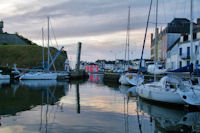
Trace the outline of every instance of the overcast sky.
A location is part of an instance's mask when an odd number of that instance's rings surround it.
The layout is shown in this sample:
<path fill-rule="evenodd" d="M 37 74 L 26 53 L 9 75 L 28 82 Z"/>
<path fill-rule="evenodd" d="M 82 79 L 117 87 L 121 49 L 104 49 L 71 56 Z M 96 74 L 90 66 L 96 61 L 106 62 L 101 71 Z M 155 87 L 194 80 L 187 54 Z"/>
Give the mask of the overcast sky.
<path fill-rule="evenodd" d="M 77 47 L 77 42 L 83 42 L 81 59 L 87 61 L 94 61 L 98 59 L 103 59 L 112 60 L 116 58 L 120 59 L 124 58 L 124 51 L 126 35 L 126 31 L 128 11 L 128 5 L 131 5 L 131 38 L 130 42 L 131 48 L 131 59 L 139 58 L 141 54 L 141 51 L 147 17 L 149 8 L 150 0 L 17 0 L 5 0 L 1 1 L 0 12 L 0 17 L 4 22 L 4 32 L 12 33 L 16 32 L 41 45 L 41 28 L 44 27 L 46 36 L 47 22 L 47 16 L 50 16 L 51 27 L 53 27 L 53 31 L 51 30 L 51 46 L 55 46 L 55 40 L 52 33 L 54 32 L 59 46 L 63 45 L 68 52 L 68 55 L 71 60 L 75 60 Z M 163 28 L 175 17 L 181 17 L 190 18 L 190 0 L 159 0 L 158 26 Z M 150 20 L 150 26 L 148 30 L 148 34 L 144 58 L 150 58 L 150 33 L 154 32 L 155 14 L 155 0 L 154 0 Z M 194 20 L 196 23 L 196 18 L 200 17 L 200 0 L 194 0 Z"/>

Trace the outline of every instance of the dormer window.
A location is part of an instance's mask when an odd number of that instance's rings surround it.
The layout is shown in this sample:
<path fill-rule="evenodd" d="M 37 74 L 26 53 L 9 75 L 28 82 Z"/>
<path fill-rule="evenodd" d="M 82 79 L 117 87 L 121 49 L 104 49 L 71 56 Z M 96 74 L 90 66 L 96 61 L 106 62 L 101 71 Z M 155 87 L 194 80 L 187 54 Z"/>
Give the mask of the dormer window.
<path fill-rule="evenodd" d="M 183 37 L 183 41 L 188 41 L 188 35 L 184 35 Z"/>
<path fill-rule="evenodd" d="M 193 40 L 197 39 L 197 33 L 193 33 Z"/>

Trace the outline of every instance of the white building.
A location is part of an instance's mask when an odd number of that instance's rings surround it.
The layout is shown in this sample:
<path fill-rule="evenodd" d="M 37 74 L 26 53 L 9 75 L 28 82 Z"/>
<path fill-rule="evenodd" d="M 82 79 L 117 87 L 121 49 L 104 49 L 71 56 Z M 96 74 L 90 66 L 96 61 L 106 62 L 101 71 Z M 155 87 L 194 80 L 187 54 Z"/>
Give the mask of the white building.
<path fill-rule="evenodd" d="M 178 69 L 178 68 L 186 66 L 192 63 L 191 60 L 191 53 L 190 55 L 191 49 L 190 35 L 183 35 L 185 36 L 181 36 L 177 41 L 167 49 L 167 55 L 166 68 L 172 70 Z M 193 40 L 193 62 L 194 66 L 198 65 L 200 62 L 200 32 L 196 32 L 198 33 L 194 33 Z"/>

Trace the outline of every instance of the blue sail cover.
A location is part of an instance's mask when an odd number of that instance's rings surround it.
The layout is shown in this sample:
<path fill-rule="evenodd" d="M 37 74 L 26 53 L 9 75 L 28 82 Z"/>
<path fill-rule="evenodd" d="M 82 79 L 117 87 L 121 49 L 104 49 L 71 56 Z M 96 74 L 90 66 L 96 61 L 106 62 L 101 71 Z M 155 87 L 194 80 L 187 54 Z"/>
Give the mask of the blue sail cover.
<path fill-rule="evenodd" d="M 195 65 L 194 71 L 193 70 L 193 65 L 191 64 L 189 65 L 188 65 L 184 67 L 183 67 L 170 71 L 167 72 L 195 72 L 193 73 L 196 74 L 199 76 L 200 76 L 200 65 Z"/>
<path fill-rule="evenodd" d="M 191 63 L 190 65 L 188 65 L 184 67 L 182 67 L 168 72 L 192 72 L 192 68 L 193 70 L 192 66 L 193 67 Z"/>

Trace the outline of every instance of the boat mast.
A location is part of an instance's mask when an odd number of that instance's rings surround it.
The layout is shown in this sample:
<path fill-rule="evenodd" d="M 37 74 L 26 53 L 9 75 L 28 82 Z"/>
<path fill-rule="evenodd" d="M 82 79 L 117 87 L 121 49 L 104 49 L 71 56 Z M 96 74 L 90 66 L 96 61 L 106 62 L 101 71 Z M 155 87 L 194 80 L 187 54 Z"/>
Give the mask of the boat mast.
<path fill-rule="evenodd" d="M 129 8 L 128 12 L 129 10 L 128 15 L 128 23 L 127 32 L 128 30 L 127 35 L 128 33 L 127 40 L 127 46 L 128 50 L 127 48 L 128 52 L 128 69 L 129 67 L 129 50 L 130 36 L 130 10 L 131 6 L 127 7 Z"/>
<path fill-rule="evenodd" d="M 156 80 L 156 76 L 155 71 L 157 64 L 157 52 L 158 38 L 157 25 L 158 9 L 158 0 L 156 2 L 156 16 L 155 29 L 155 48 L 154 61 L 154 83 Z"/>
<path fill-rule="evenodd" d="M 42 55 L 43 59 L 42 66 L 44 70 L 44 32 L 42 27 L 42 39 L 43 51 L 43 57 Z"/>
<path fill-rule="evenodd" d="M 145 34 L 144 37 L 142 50 L 141 55 L 140 64 L 138 74 L 139 75 L 142 64 L 143 56 L 144 50 L 146 39 L 148 28 L 149 24 L 149 20 L 151 11 L 152 4 L 152 0 L 150 1 L 150 5 L 148 15 L 146 26 L 145 30 Z"/>
<path fill-rule="evenodd" d="M 50 54 L 49 45 L 49 16 L 47 17 L 48 25 L 48 72 L 49 70 L 49 65 L 50 57 L 49 59 Z"/>
<path fill-rule="evenodd" d="M 128 67 L 129 67 L 129 42 L 130 42 L 130 8 L 132 7 L 130 5 L 128 6 L 128 23 L 127 23 L 127 33 L 126 32 L 125 61 L 126 61 L 126 59 L 128 60 Z M 128 57 L 126 58 L 126 57 Z M 126 69 L 124 68 L 124 69 Z M 126 66 L 126 65 L 125 65 Z"/>
<path fill-rule="evenodd" d="M 191 58 L 191 62 L 194 66 L 193 59 L 193 0 L 190 1 L 191 3 L 190 7 L 191 5 L 190 10 L 190 38 L 191 36 L 190 40 L 191 44 L 190 54 Z M 193 71 L 193 70 L 192 69 L 192 71 Z"/>

